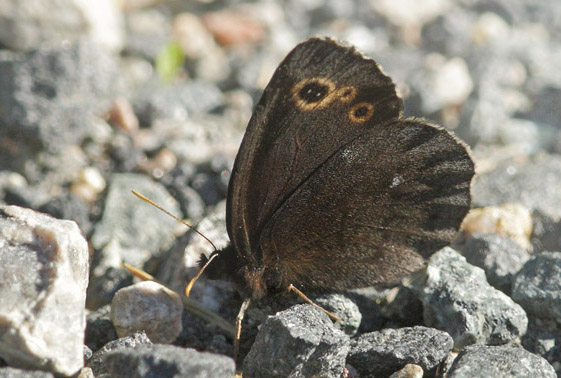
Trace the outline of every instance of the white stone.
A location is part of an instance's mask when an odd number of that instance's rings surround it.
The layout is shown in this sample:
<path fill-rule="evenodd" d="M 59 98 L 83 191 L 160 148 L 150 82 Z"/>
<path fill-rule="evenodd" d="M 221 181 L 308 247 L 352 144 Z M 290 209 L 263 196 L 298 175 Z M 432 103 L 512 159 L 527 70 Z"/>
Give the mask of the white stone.
<path fill-rule="evenodd" d="M 444 106 L 461 104 L 467 99 L 473 88 L 473 82 L 471 78 L 467 64 L 462 58 L 456 57 L 447 61 L 436 73 L 433 80 L 436 95 L 440 97 L 440 101 Z"/>
<path fill-rule="evenodd" d="M 482 44 L 490 43 L 489 42 L 506 38 L 510 32 L 510 28 L 508 24 L 505 20 L 495 13 L 487 12 L 481 15 L 474 26 L 472 37 L 475 43 Z"/>
<path fill-rule="evenodd" d="M 433 19 L 439 15 L 444 13 L 451 3 L 445 0 L 425 0 L 421 1 L 415 0 L 371 0 L 371 4 L 375 11 L 382 15 L 395 25 L 402 27 L 417 25 L 421 25 Z"/>
<path fill-rule="evenodd" d="M 528 250 L 531 248 L 530 238 L 533 227 L 532 216 L 530 210 L 520 204 L 512 203 L 507 203 L 499 207 L 493 206 L 482 208 L 473 209 L 468 213 L 463 222 L 462 227 L 463 231 L 468 235 L 475 233 L 494 234 L 498 234 L 509 237 L 516 241 L 519 245 Z"/>
<path fill-rule="evenodd" d="M 423 99 L 423 111 L 426 113 L 431 113 L 445 108 L 449 106 L 460 105 L 464 103 L 473 89 L 474 85 L 466 62 L 462 58 L 456 57 L 447 60 L 442 56 L 438 54 L 429 54 L 425 60 L 425 66 L 427 71 L 427 84 L 432 95 Z"/>
<path fill-rule="evenodd" d="M 9 47 L 16 50 L 29 50 L 37 48 L 43 44 L 51 44 L 74 40 L 85 37 L 112 51 L 119 51 L 124 44 L 124 25 L 121 11 L 116 0 L 16 0 L 0 0 L 0 42 Z"/>
<path fill-rule="evenodd" d="M 106 187 L 106 182 L 105 180 L 97 168 L 93 167 L 84 167 L 80 172 L 80 178 L 79 176 L 80 181 L 86 184 L 93 190 L 97 193 L 102 192 Z"/>
<path fill-rule="evenodd" d="M 29 369 L 40 369 L 63 375 L 73 375 L 83 367 L 83 345 L 86 322 L 85 306 L 86 288 L 88 283 L 89 261 L 88 245 L 75 222 L 56 219 L 29 209 L 12 206 L 1 206 L 0 211 L 0 330 L 0 356 L 11 366 Z"/>
<path fill-rule="evenodd" d="M 171 343 L 178 337 L 182 330 L 182 317 L 183 307 L 182 302 L 178 294 L 153 281 L 144 281 L 119 290 L 114 297 L 111 306 L 111 319 L 119 337 L 131 336 L 137 331 L 144 330 L 149 339 L 156 343 Z"/>

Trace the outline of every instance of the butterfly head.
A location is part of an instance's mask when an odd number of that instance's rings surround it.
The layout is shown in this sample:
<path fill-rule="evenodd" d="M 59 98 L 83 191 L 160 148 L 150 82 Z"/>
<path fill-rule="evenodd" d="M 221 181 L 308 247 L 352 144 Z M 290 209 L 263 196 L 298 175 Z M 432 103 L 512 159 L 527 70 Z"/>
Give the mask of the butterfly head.
<path fill-rule="evenodd" d="M 215 251 L 208 257 L 202 254 L 198 263 L 200 268 L 204 270 L 204 277 L 214 280 L 218 279 L 230 281 L 242 297 L 250 297 L 256 300 L 265 296 L 270 289 L 276 287 L 275 281 L 271 275 L 271 269 L 267 270 L 263 266 L 253 267 L 249 264 L 245 263 L 236 252 L 234 247 L 230 244 L 225 248 Z"/>
<path fill-rule="evenodd" d="M 215 280 L 220 279 L 230 278 L 231 274 L 237 269 L 239 265 L 237 257 L 232 246 L 230 245 L 222 249 L 212 252 L 209 257 L 203 254 L 201 256 L 198 262 L 199 268 L 204 270 L 204 276 L 209 279 Z M 214 260 L 210 264 L 206 265 L 210 260 Z"/>

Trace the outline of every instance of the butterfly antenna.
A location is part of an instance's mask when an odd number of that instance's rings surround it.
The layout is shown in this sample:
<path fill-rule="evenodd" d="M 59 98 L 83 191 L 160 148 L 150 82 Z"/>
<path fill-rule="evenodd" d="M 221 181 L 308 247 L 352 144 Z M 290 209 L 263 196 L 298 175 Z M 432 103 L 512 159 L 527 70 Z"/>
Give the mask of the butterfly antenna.
<path fill-rule="evenodd" d="M 144 201 L 155 207 L 166 214 L 174 219 L 194 231 L 199 235 L 204 238 L 207 242 L 211 244 L 214 250 L 217 251 L 217 249 L 213 242 L 195 228 L 170 212 L 154 202 L 143 195 L 133 190 L 132 189 L 132 193 L 139 198 Z"/>
<path fill-rule="evenodd" d="M 132 190 L 132 193 L 139 198 L 144 201 L 155 207 L 166 214 L 194 231 L 208 242 L 213 247 L 214 251 L 217 251 L 215 244 L 208 238 L 200 232 L 195 228 L 170 212 L 138 192 Z M 196 280 L 201 276 L 203 272 L 209 264 L 218 254 L 213 254 L 205 264 L 199 271 L 196 275 L 188 284 L 185 289 L 185 293 L 186 297 L 189 297 L 192 288 Z"/>
<path fill-rule="evenodd" d="M 215 258 L 219 255 L 216 253 L 212 255 L 211 255 L 207 262 L 201 268 L 196 275 L 192 278 L 188 284 L 185 289 L 185 296 L 189 298 L 191 290 L 196 280 L 201 276 L 203 272 L 214 258 Z"/>

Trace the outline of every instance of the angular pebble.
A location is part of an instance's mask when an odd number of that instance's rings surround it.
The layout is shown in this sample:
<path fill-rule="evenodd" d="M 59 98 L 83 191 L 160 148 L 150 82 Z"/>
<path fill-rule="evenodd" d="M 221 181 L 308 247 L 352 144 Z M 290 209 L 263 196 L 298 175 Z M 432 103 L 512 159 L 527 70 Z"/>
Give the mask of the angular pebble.
<path fill-rule="evenodd" d="M 133 349 L 128 348 L 115 350 L 106 354 L 104 360 L 108 376 L 118 378 L 127 378 L 133 376 L 139 378 L 159 377 L 164 378 L 184 377 L 195 378 L 233 378 L 235 373 L 235 365 L 233 360 L 226 356 L 205 352 L 199 352 L 193 349 L 186 349 L 171 345 L 154 344 L 139 346 Z"/>
<path fill-rule="evenodd" d="M 396 372 L 392 374 L 389 378 L 421 378 L 424 376 L 424 372 L 422 367 L 418 365 L 412 364 L 408 364 L 403 367 L 403 368 Z"/>
<path fill-rule="evenodd" d="M 25 209 L 14 206 L 0 206 L 0 327 L 2 334 L 0 341 L 0 357 L 12 366 L 33 369 L 41 369 L 64 375 L 71 375 L 79 371 L 83 365 L 83 344 L 86 321 L 85 307 L 86 287 L 88 283 L 89 261 L 88 245 L 75 222 L 56 219 L 29 209 Z"/>
<path fill-rule="evenodd" d="M 182 320 L 183 304 L 178 294 L 153 281 L 144 281 L 122 289 L 117 292 L 112 302 L 110 316 L 117 333 L 121 337 L 129 336 L 140 330 L 144 330 L 154 343 L 171 343 L 178 337 L 182 330 Z"/>
<path fill-rule="evenodd" d="M 495 234 L 484 234 L 474 233 L 467 239 L 462 252 L 468 263 L 484 269 L 488 282 L 496 288 L 508 294 L 510 294 L 514 276 L 530 258 L 530 254 L 517 243 L 513 240 L 507 237 Z"/>
<path fill-rule="evenodd" d="M 546 215 L 539 211 L 535 211 L 533 214 L 533 222 L 532 243 L 534 248 L 534 252 L 537 253 L 545 251 L 561 251 L 561 217 L 554 217 Z"/>
<path fill-rule="evenodd" d="M 263 323 L 254 343 L 244 362 L 244 376 L 253 378 L 266 377 L 308 377 L 315 376 L 340 378 L 345 366 L 345 360 L 350 347 L 350 341 L 347 335 L 333 326 L 332 322 L 324 312 L 310 305 L 296 305 L 269 318 Z"/>
<path fill-rule="evenodd" d="M 104 360 L 105 357 L 109 352 L 120 349 L 132 349 L 136 348 L 140 345 L 147 344 L 152 344 L 151 340 L 147 337 L 146 332 L 142 331 L 134 334 L 134 335 L 121 338 L 110 342 L 94 353 L 87 363 L 87 367 L 91 368 L 96 377 L 106 376 L 108 372 Z"/>
<path fill-rule="evenodd" d="M 424 305 L 424 315 L 425 324 L 448 332 L 454 339 L 456 351 L 464 346 L 476 343 L 489 344 L 504 344 L 519 337 L 525 333 L 527 329 L 528 319 L 523 309 L 508 296 L 488 284 L 483 270 L 467 263 L 465 258 L 451 248 L 447 247 L 432 255 L 427 266 L 427 278 L 421 290 L 421 299 Z"/>
<path fill-rule="evenodd" d="M 448 373 L 447 378 L 489 378 L 487 377 L 518 378 L 524 377 L 531 378 L 556 378 L 557 376 L 553 368 L 546 360 L 539 356 L 531 353 L 519 346 L 496 346 L 474 345 L 467 347 L 457 356 Z"/>
<path fill-rule="evenodd" d="M 561 376 L 561 329 L 555 321 L 529 317 L 530 322 L 527 333 L 524 336 L 521 341 L 524 348 L 530 352 L 537 354 L 546 359 L 555 369 L 559 376 Z"/>
<path fill-rule="evenodd" d="M 333 325 L 337 328 L 341 330 L 351 337 L 356 334 L 361 323 L 362 316 L 357 305 L 348 297 L 342 294 L 324 294 L 320 296 L 313 297 L 313 301 L 332 313 L 340 319 Z"/>
<path fill-rule="evenodd" d="M 453 341 L 450 335 L 446 332 L 426 327 L 418 326 L 395 329 L 386 329 L 361 335 L 351 342 L 351 349 L 347 358 L 347 362 L 357 369 L 362 376 L 387 376 L 401 369 L 408 364 L 415 364 L 421 366 L 427 374 L 434 374 L 435 370 L 446 358 L 453 347 Z"/>
<path fill-rule="evenodd" d="M 540 318 L 551 319 L 561 322 L 561 252 L 544 252 L 535 256 L 527 262 L 514 279 L 512 297 L 517 302 L 521 304 L 528 313 Z"/>

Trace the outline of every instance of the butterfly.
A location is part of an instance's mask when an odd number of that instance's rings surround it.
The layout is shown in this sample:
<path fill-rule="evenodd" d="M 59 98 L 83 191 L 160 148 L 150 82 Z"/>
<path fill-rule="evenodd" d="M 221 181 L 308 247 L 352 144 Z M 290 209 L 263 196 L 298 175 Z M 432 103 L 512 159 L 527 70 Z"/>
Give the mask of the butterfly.
<path fill-rule="evenodd" d="M 471 202 L 470 187 L 474 166 L 466 145 L 445 129 L 417 119 L 402 118 L 403 103 L 396 93 L 395 86 L 375 62 L 354 49 L 327 38 L 312 38 L 296 46 L 280 64 L 257 105 L 248 126 L 232 170 L 227 199 L 226 222 L 231 245 L 213 253 L 214 260 L 206 269 L 207 277 L 231 280 L 244 296 L 259 299 L 271 291 L 286 289 L 291 284 L 303 290 L 330 289 L 339 290 L 394 282 L 423 267 L 426 258 L 453 240 Z M 201 265 L 209 261 L 203 255 Z"/>
<path fill-rule="evenodd" d="M 227 197 L 226 224 L 231 243 L 225 248 L 201 257 L 200 265 L 208 278 L 230 280 L 245 299 L 241 313 L 251 300 L 257 300 L 273 292 L 293 287 L 302 291 L 341 290 L 395 282 L 424 267 L 426 258 L 453 240 L 471 204 L 470 187 L 475 168 L 467 146 L 447 130 L 418 119 L 402 117 L 403 102 L 396 93 L 395 85 L 376 63 L 353 48 L 327 38 L 311 38 L 295 47 L 280 64 L 254 110 L 233 166 Z"/>

